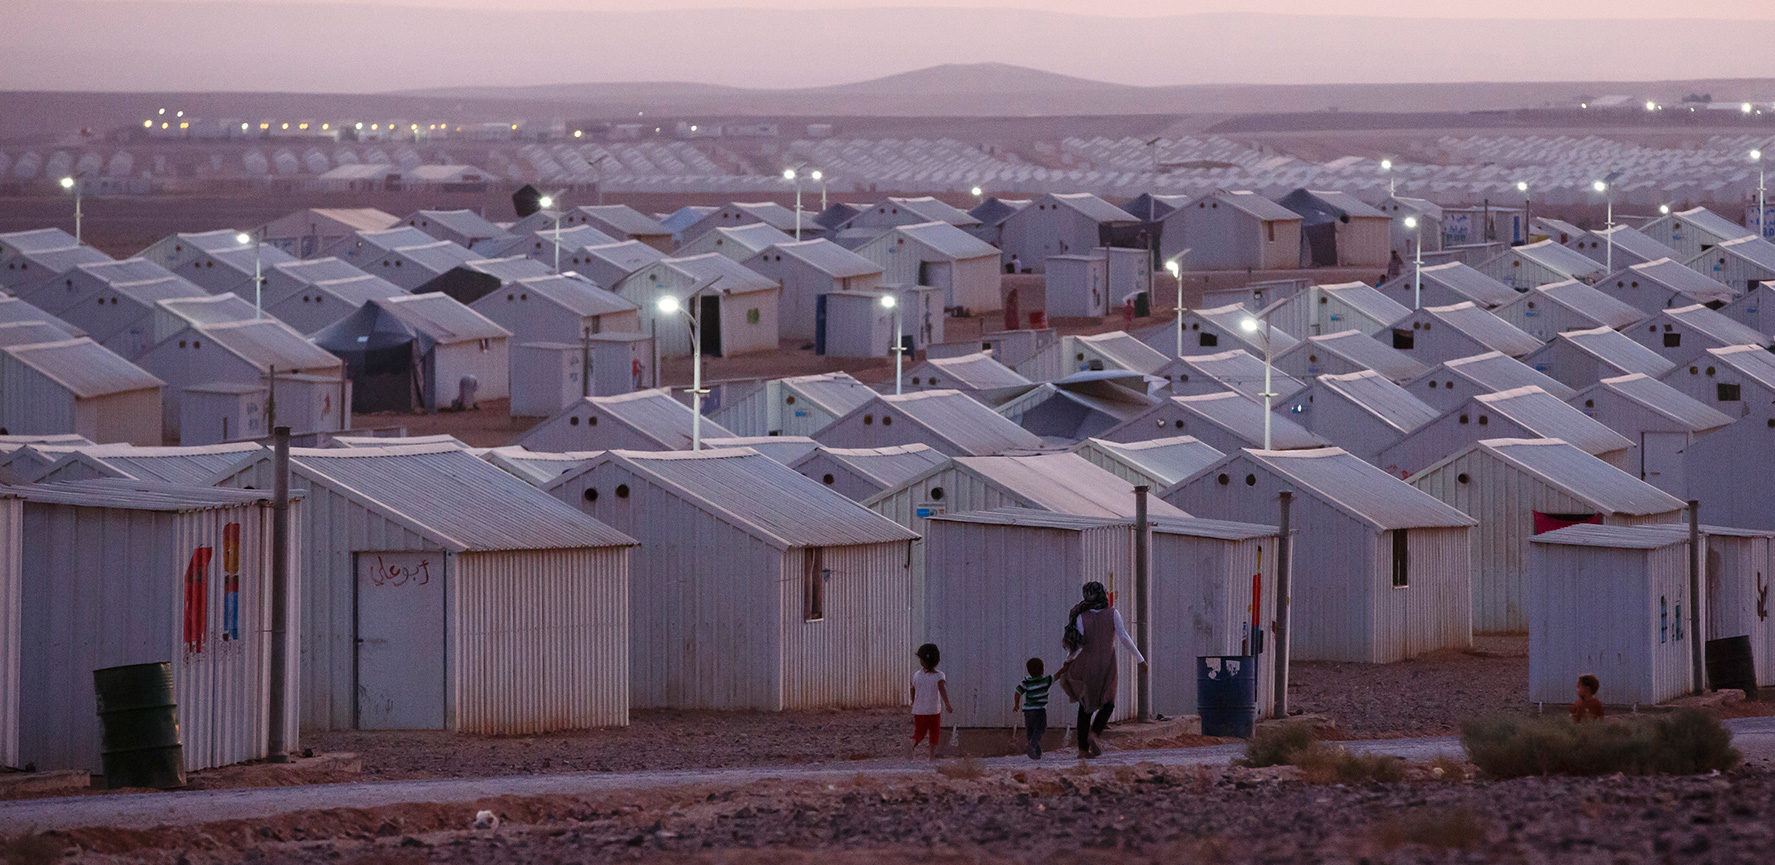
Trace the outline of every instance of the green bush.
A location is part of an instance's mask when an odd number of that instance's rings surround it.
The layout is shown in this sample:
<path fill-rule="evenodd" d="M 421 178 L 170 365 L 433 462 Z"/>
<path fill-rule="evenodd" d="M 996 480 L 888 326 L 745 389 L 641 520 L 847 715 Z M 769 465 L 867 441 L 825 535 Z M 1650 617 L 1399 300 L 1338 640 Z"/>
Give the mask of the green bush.
<path fill-rule="evenodd" d="M 1731 734 L 1712 714 L 1690 708 L 1667 715 L 1650 715 L 1575 724 L 1564 718 L 1541 719 L 1503 716 L 1464 723 L 1461 739 L 1472 762 L 1489 778 L 1510 778 L 1539 775 L 1692 774 L 1735 768 L 1741 757 L 1731 746 Z"/>
<path fill-rule="evenodd" d="M 1243 764 L 1249 767 L 1262 767 L 1293 764 L 1297 755 L 1312 748 L 1317 743 L 1311 725 L 1304 723 L 1284 723 L 1275 725 L 1259 727 L 1248 741 L 1246 755 Z"/>

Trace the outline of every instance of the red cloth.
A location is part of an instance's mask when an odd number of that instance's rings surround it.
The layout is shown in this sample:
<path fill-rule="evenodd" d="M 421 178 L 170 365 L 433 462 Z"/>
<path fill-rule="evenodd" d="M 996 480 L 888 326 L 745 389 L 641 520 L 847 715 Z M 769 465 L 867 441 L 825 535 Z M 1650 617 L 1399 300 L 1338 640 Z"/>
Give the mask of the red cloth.
<path fill-rule="evenodd" d="M 1536 535 L 1579 524 L 1601 524 L 1602 520 L 1600 514 L 1551 514 L 1535 511 L 1533 515 L 1533 528 Z"/>
<path fill-rule="evenodd" d="M 928 734 L 930 743 L 934 747 L 939 744 L 941 735 L 941 714 L 913 715 L 914 721 L 914 732 L 912 740 L 915 745 Z"/>

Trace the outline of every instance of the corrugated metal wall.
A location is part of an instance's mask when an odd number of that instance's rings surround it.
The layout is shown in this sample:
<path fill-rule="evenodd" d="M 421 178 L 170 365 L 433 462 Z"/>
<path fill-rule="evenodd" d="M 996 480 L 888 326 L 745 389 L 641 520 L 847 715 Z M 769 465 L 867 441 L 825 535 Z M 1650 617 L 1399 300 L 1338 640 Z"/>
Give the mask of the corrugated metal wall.
<path fill-rule="evenodd" d="M 819 554 L 821 568 L 827 572 L 824 584 L 824 618 L 813 622 L 804 619 L 804 548 L 783 557 L 777 595 L 781 619 L 782 709 L 896 705 L 904 703 L 913 648 L 910 621 L 910 541 L 889 543 L 824 547 Z"/>
<path fill-rule="evenodd" d="M 926 565 L 928 557 L 924 548 L 929 519 L 919 516 L 921 509 L 931 514 L 972 512 L 1010 506 L 1027 506 L 980 476 L 950 468 L 887 492 L 865 506 L 920 535 L 920 539 L 911 542 L 911 637 L 914 646 L 927 641 L 924 618 L 928 607 L 926 596 Z"/>
<path fill-rule="evenodd" d="M 1476 450 L 1412 481 L 1412 485 L 1478 520 L 1472 543 L 1472 605 L 1474 630 L 1479 633 L 1524 632 L 1529 624 L 1524 580 L 1534 528 L 1533 512 L 1560 514 L 1585 514 L 1594 512 L 1593 506 Z M 1681 510 L 1652 516 L 1605 515 L 1605 522 L 1612 525 L 1677 522 L 1682 516 Z M 1466 474 L 1466 484 L 1458 479 Z"/>
<path fill-rule="evenodd" d="M 1152 548 L 1153 619 L 1151 664 L 1153 711 L 1175 717 L 1196 713 L 1197 655 L 1235 655 L 1249 652 L 1253 575 L 1259 575 L 1257 622 L 1266 635 L 1265 651 L 1258 656 L 1258 703 L 1260 713 L 1267 713 L 1274 706 L 1274 644 L 1269 641 L 1276 608 L 1274 564 L 1276 560 L 1276 538 L 1230 541 L 1154 532 Z"/>
<path fill-rule="evenodd" d="M 155 447 L 162 444 L 162 397 L 159 387 L 107 395 L 78 401 L 75 405 L 74 431 L 98 443 L 124 442 Z"/>
<path fill-rule="evenodd" d="M 914 642 L 934 641 L 942 651 L 948 691 L 956 711 L 943 721 L 966 727 L 1013 727 L 1022 725 L 1021 715 L 1012 711 L 1014 688 L 1025 676 L 1025 662 L 1032 657 L 1042 657 L 1049 675 L 1057 671 L 1066 658 L 1060 642 L 1069 609 L 1079 600 L 1079 585 L 1096 579 L 1131 599 L 1131 532 L 1124 526 L 1087 529 L 1082 531 L 938 521 L 930 524 L 927 551 L 930 573 L 942 575 L 930 585 L 928 634 Z M 1134 709 L 1134 664 L 1118 649 L 1119 680 L 1114 718 L 1130 717 Z M 1056 683 L 1050 694 L 1049 722 L 1067 728 L 1075 722 L 1076 708 Z M 1136 626 L 1130 601 L 1122 612 L 1132 634 Z M 908 659 L 904 672 L 908 677 L 917 663 Z"/>
<path fill-rule="evenodd" d="M 1650 705 L 1682 694 L 1691 687 L 1690 642 L 1686 583 L 1689 545 L 1685 541 L 1653 551 L 1534 543 L 1529 569 L 1530 647 L 1529 700 L 1560 705 L 1572 702 L 1578 675 L 1595 674 L 1601 681 L 1600 700 L 1609 705 Z"/>
<path fill-rule="evenodd" d="M 450 693 L 454 695 L 451 728 L 468 733 L 510 735 L 628 724 L 628 624 L 630 547 L 594 549 L 465 553 L 454 557 L 450 590 Z"/>
<path fill-rule="evenodd" d="M 22 503 L 16 498 L 0 497 L 0 766 L 19 766 L 20 680 L 21 623 Z"/>
<path fill-rule="evenodd" d="M 1437 649 L 1471 647 L 1472 641 L 1469 528 L 1453 528 L 1414 528 L 1407 530 L 1408 586 L 1395 588 L 1392 583 L 1393 530 L 1373 535 L 1373 570 L 1372 633 L 1367 662 L 1384 663 L 1408 659 Z"/>
<path fill-rule="evenodd" d="M 0 425 L 13 435 L 76 433 L 76 401 L 72 393 L 50 379 L 5 354 L 0 352 Z"/>
<path fill-rule="evenodd" d="M 1759 687 L 1775 683 L 1775 618 L 1770 617 L 1768 590 L 1771 579 L 1775 576 L 1775 561 L 1771 560 L 1771 540 L 1766 537 L 1744 537 L 1729 535 L 1708 535 L 1705 541 L 1706 548 L 1704 564 L 1708 639 L 1746 635 L 1750 637 Z"/>
<path fill-rule="evenodd" d="M 846 464 L 822 451 L 815 451 L 806 462 L 797 463 L 797 470 L 802 474 L 829 487 L 849 499 L 860 502 L 883 492 L 880 483 L 853 470 Z M 824 481 L 828 475 L 832 478 L 831 484 Z"/>

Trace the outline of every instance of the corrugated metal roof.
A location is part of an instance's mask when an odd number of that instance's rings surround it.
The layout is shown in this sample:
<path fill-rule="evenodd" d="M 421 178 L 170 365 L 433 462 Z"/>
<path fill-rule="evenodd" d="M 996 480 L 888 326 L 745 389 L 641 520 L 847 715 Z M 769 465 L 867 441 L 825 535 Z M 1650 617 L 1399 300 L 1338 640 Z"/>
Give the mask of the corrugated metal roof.
<path fill-rule="evenodd" d="M 498 226 L 473 211 L 460 209 L 456 210 L 420 210 L 409 216 L 408 220 L 423 219 L 461 235 L 471 238 L 482 238 L 498 236 L 504 233 Z"/>
<path fill-rule="evenodd" d="M 633 539 L 463 450 L 448 444 L 385 448 L 291 449 L 293 470 L 379 506 L 387 514 L 396 515 L 460 551 L 548 549 L 633 545 Z"/>
<path fill-rule="evenodd" d="M 134 510 L 185 512 L 234 507 L 270 501 L 266 492 L 148 482 L 130 479 L 95 479 L 71 483 L 35 484 L 6 488 L 8 492 L 28 502 L 43 504 Z"/>
<path fill-rule="evenodd" d="M 1566 280 L 1537 287 L 1528 292 L 1529 296 L 1541 298 L 1546 302 L 1559 304 L 1600 324 L 1615 328 L 1624 327 L 1646 318 L 1646 313 L 1614 297 L 1576 280 Z"/>
<path fill-rule="evenodd" d="M 1542 389 L 1530 386 L 1474 397 L 1475 401 L 1545 438 L 1560 439 L 1591 454 L 1604 454 L 1633 447 L 1633 442 Z"/>
<path fill-rule="evenodd" d="M 930 196 L 920 197 L 889 197 L 885 201 L 922 218 L 926 221 L 938 221 L 960 227 L 978 225 L 981 221 L 968 213 Z"/>
<path fill-rule="evenodd" d="M 57 274 L 65 273 L 81 265 L 112 262 L 111 257 L 91 247 L 85 246 L 71 246 L 62 248 L 22 252 L 18 257 L 42 268 L 48 273 Z"/>
<path fill-rule="evenodd" d="M 1171 402 L 1199 417 L 1221 427 L 1244 441 L 1260 445 L 1264 440 L 1263 430 L 1265 413 L 1261 404 L 1238 393 L 1227 392 L 1205 395 L 1172 397 Z M 1328 442 L 1285 417 L 1273 414 L 1270 419 L 1272 446 L 1278 449 L 1321 447 Z"/>
<path fill-rule="evenodd" d="M 1710 349 L 1706 352 L 1722 363 L 1728 365 L 1766 388 L 1775 389 L 1775 354 L 1755 345 L 1737 345 Z"/>
<path fill-rule="evenodd" d="M 990 352 L 976 353 L 945 358 L 931 358 L 905 372 L 907 376 L 926 375 L 934 372 L 942 374 L 947 380 L 938 383 L 946 385 L 954 383 L 972 390 L 982 390 L 994 388 L 1026 386 L 1032 384 L 1030 380 L 995 360 Z"/>
<path fill-rule="evenodd" d="M 276 271 L 302 284 L 309 285 L 337 280 L 359 278 L 367 276 L 365 272 L 355 266 L 335 257 L 325 257 L 268 264 L 266 269 Z"/>
<path fill-rule="evenodd" d="M 738 246 L 754 254 L 775 244 L 794 242 L 793 236 L 767 222 L 760 222 L 737 226 L 722 226 L 712 229 L 724 241 L 723 246 Z"/>
<path fill-rule="evenodd" d="M 472 270 L 497 278 L 503 283 L 514 282 L 523 278 L 546 277 L 555 275 L 551 267 L 539 260 L 520 255 L 479 259 L 468 262 L 464 266 Z"/>
<path fill-rule="evenodd" d="M 396 249 L 424 245 L 436 241 L 432 236 L 412 226 L 401 225 L 384 230 L 374 231 L 360 231 L 355 233 L 355 237 L 359 244 L 376 248 L 385 252 Z"/>
<path fill-rule="evenodd" d="M 1630 266 L 1627 274 L 1614 282 L 1631 282 L 1635 276 L 1687 296 L 1700 303 L 1730 302 L 1735 296 L 1730 288 L 1672 258 L 1661 258 Z"/>
<path fill-rule="evenodd" d="M 1031 506 L 1072 514 L 1127 518 L 1134 516 L 1134 484 L 1073 453 L 1041 454 L 955 458 L 954 463 L 958 469 L 976 474 L 1026 500 Z M 1149 498 L 1149 514 L 1187 517 L 1185 512 L 1159 499 L 1156 494 Z"/>
<path fill-rule="evenodd" d="M 242 275 L 251 277 L 257 267 L 262 274 L 264 269 L 281 262 L 291 262 L 298 259 L 277 246 L 261 245 L 206 251 L 207 256 L 219 264 L 232 268 Z"/>
<path fill-rule="evenodd" d="M 1468 336 L 1487 348 L 1514 357 L 1523 356 L 1541 347 L 1541 341 L 1472 302 L 1464 302 L 1448 306 L 1423 308 L 1415 317 L 1429 317 Z"/>
<path fill-rule="evenodd" d="M 1643 260 L 1654 260 L 1678 255 L 1676 251 L 1633 228 L 1624 224 L 1618 224 L 1610 228 L 1604 228 L 1589 232 L 1597 242 L 1603 244 L 1605 248 L 1612 243 L 1615 248 L 1626 252 Z"/>
<path fill-rule="evenodd" d="M 139 283 L 150 283 L 171 279 L 178 280 L 199 293 L 203 293 L 201 289 L 157 263 L 143 258 L 132 258 L 114 261 L 109 260 L 77 266 L 74 270 L 113 288 Z"/>
<path fill-rule="evenodd" d="M 579 251 L 584 255 L 594 256 L 625 272 L 631 272 L 666 257 L 666 254 L 653 247 L 639 241 L 631 240 L 620 243 L 589 247 Z"/>
<path fill-rule="evenodd" d="M 582 206 L 575 207 L 572 212 L 582 213 L 595 218 L 614 229 L 628 236 L 650 236 L 669 235 L 673 231 L 660 222 L 627 205 L 621 204 Z"/>
<path fill-rule="evenodd" d="M 1677 212 L 1673 216 L 1702 231 L 1713 235 L 1722 241 L 1754 235 L 1754 231 L 1731 221 L 1703 207 L 1697 207 L 1689 210 Z"/>
<path fill-rule="evenodd" d="M 796 211 L 775 202 L 732 202 L 725 206 L 746 214 L 786 231 L 793 231 L 799 221 L 804 230 L 824 230 L 812 218 L 817 214 L 803 210 L 798 221 Z"/>
<path fill-rule="evenodd" d="M 1080 443 L 1074 452 L 1093 449 L 1157 480 L 1162 488 L 1171 486 L 1219 460 L 1224 456 L 1222 452 L 1191 436 L 1184 435 L 1125 443 L 1092 438 Z"/>
<path fill-rule="evenodd" d="M 472 261 L 481 259 L 480 255 L 452 242 L 439 240 L 425 245 L 402 247 L 391 251 L 388 255 L 403 258 L 436 274 L 441 274 Z"/>
<path fill-rule="evenodd" d="M 1415 378 L 1427 371 L 1428 367 L 1406 354 L 1367 336 L 1356 329 L 1312 337 L 1291 351 L 1298 352 L 1323 351 L 1379 373 L 1391 379 L 1402 381 Z"/>
<path fill-rule="evenodd" d="M 1668 317 L 1727 345 L 1751 345 L 1767 347 L 1771 344 L 1770 336 L 1730 318 L 1719 312 L 1700 304 L 1662 310 L 1656 315 Z"/>
<path fill-rule="evenodd" d="M 531 451 L 519 446 L 507 446 L 490 449 L 481 455 L 482 459 L 505 470 L 536 487 L 543 487 L 559 476 L 601 456 L 604 451 L 554 452 L 543 452 Z"/>
<path fill-rule="evenodd" d="M 377 306 L 440 343 L 446 344 L 485 339 L 500 339 L 510 337 L 511 332 L 441 291 L 423 294 L 396 296 L 373 301 Z"/>
<path fill-rule="evenodd" d="M 662 259 L 659 264 L 677 271 L 684 275 L 694 284 L 714 281 L 710 288 L 721 293 L 741 293 L 765 290 L 779 287 L 777 282 L 753 271 L 734 260 L 718 253 L 709 253 L 690 257 Z"/>
<path fill-rule="evenodd" d="M 1527 386 L 1537 387 L 1561 399 L 1567 399 L 1576 394 L 1574 390 L 1514 358 L 1494 351 L 1446 361 L 1424 374 L 1430 376 L 1447 373 L 1459 376 L 1494 393 Z"/>
<path fill-rule="evenodd" d="M 1590 524 L 1579 524 L 1535 535 L 1529 539 L 1532 543 L 1557 545 L 1647 550 L 1658 549 L 1685 543 L 1688 539 L 1686 529 L 1680 534 L 1667 531 L 1654 530 L 1644 526 L 1617 526 Z"/>
<path fill-rule="evenodd" d="M 352 231 L 386 229 L 399 221 L 399 217 L 376 208 L 364 207 L 362 208 L 311 208 L 307 212 L 313 216 L 331 220 Z"/>
<path fill-rule="evenodd" d="M 944 257 L 958 261 L 1000 256 L 1000 249 L 948 223 L 935 221 L 895 227 L 891 234 L 915 242 Z"/>
<path fill-rule="evenodd" d="M 1188 310 L 1184 315 L 1212 323 L 1229 336 L 1250 347 L 1254 353 L 1264 352 L 1265 328 L 1260 326 L 1257 330 L 1248 332 L 1243 329 L 1242 322 L 1254 318 L 1252 311 L 1239 302 L 1214 308 Z M 1282 355 L 1300 343 L 1298 339 L 1279 328 L 1273 327 L 1267 329 L 1272 357 Z"/>
<path fill-rule="evenodd" d="M 57 434 L 14 434 L 0 435 L 0 449 L 39 444 L 78 447 L 90 446 L 96 444 L 81 435 L 72 433 L 61 433 Z"/>
<path fill-rule="evenodd" d="M 1451 262 L 1422 268 L 1421 275 L 1423 283 L 1438 285 L 1451 291 L 1482 307 L 1495 307 L 1516 299 L 1519 293 L 1507 285 L 1462 262 Z M 1408 273 L 1400 278 L 1408 280 L 1413 276 Z"/>
<path fill-rule="evenodd" d="M 811 452 L 790 465 L 799 469 L 801 465 L 820 453 L 844 464 L 851 470 L 874 481 L 883 489 L 896 487 L 934 467 L 948 463 L 948 457 L 927 445 L 919 443 L 906 445 L 872 448 L 833 448 L 821 446 L 816 452 Z"/>
<path fill-rule="evenodd" d="M 836 418 L 844 415 L 868 402 L 877 395 L 873 390 L 847 373 L 837 372 L 790 377 L 779 380 L 780 387 L 793 393 L 798 399 L 810 402 Z"/>
<path fill-rule="evenodd" d="M 1251 190 L 1226 190 L 1222 189 L 1203 197 L 1216 199 L 1261 221 L 1299 221 L 1302 217 L 1293 211 L 1274 202 Z"/>
<path fill-rule="evenodd" d="M 1575 238 L 1584 234 L 1584 230 L 1569 222 L 1551 217 L 1539 216 L 1534 218 L 1534 223 L 1541 228 L 1548 229 L 1551 234 L 1563 234 L 1568 238 Z"/>
<path fill-rule="evenodd" d="M 267 318 L 252 320 L 191 325 L 193 329 L 257 368 L 273 366 L 279 371 L 326 369 L 342 369 L 343 361 L 322 349 L 282 322 Z"/>
<path fill-rule="evenodd" d="M 988 525 L 999 525 L 1076 530 L 1122 526 L 1132 528 L 1135 524 L 1129 519 L 1075 515 L 1025 508 L 1008 507 L 960 514 L 944 514 L 931 516 L 932 520 Z M 1277 536 L 1279 530 L 1274 526 L 1190 517 L 1181 518 L 1149 515 L 1149 521 L 1155 533 L 1225 540 L 1249 540 Z"/>
<path fill-rule="evenodd" d="M 82 399 L 163 386 L 164 382 L 134 364 L 87 338 L 76 338 L 55 342 L 10 346 L 0 349 L 20 363 L 55 381 L 77 397 Z"/>
<path fill-rule="evenodd" d="M 1636 373 L 1627 375 L 1602 379 L 1595 387 L 1607 389 L 1653 412 L 1681 424 L 1690 431 L 1701 432 L 1717 429 L 1732 422 L 1733 418 L 1657 379 L 1643 374 Z"/>
<path fill-rule="evenodd" d="M 1390 380 L 1372 371 L 1360 371 L 1354 373 L 1338 375 L 1321 375 L 1316 380 L 1316 384 L 1345 397 L 1353 404 L 1403 433 L 1410 432 L 1439 417 L 1441 413 Z"/>
<path fill-rule="evenodd" d="M 249 320 L 256 317 L 257 312 L 252 304 L 230 292 L 216 295 L 206 295 L 195 297 L 177 297 L 160 300 L 154 305 L 188 323 L 205 324 Z"/>
<path fill-rule="evenodd" d="M 1525 259 L 1540 265 L 1566 278 L 1598 277 L 1606 274 L 1604 265 L 1577 251 L 1559 244 L 1550 239 L 1541 242 L 1514 247 L 1506 254 L 1514 253 Z"/>
<path fill-rule="evenodd" d="M 71 336 L 80 335 L 79 329 L 75 328 L 53 315 L 30 303 L 4 294 L 0 294 L 0 324 L 11 323 L 42 322 L 48 323 L 62 330 Z"/>
<path fill-rule="evenodd" d="M 1170 359 L 1124 331 L 1114 331 L 1095 335 L 1079 335 L 1071 338 L 1101 355 L 1106 360 L 1123 369 L 1150 375 L 1164 368 Z"/>
<path fill-rule="evenodd" d="M 698 502 L 728 521 L 749 527 L 757 534 L 783 548 L 837 546 L 916 540 L 918 534 L 848 499 L 792 469 L 749 448 L 687 452 L 612 451 L 589 466 L 564 478 L 594 470 L 599 466 L 612 461 L 674 489 L 682 498 Z"/>
<path fill-rule="evenodd" d="M 1383 294 L 1374 287 L 1362 282 L 1346 283 L 1316 286 L 1320 292 L 1350 306 L 1367 317 L 1383 324 L 1392 324 L 1411 315 L 1411 310 Z"/>
<path fill-rule="evenodd" d="M 980 403 L 958 391 L 946 389 L 877 397 L 932 433 L 951 443 L 964 453 L 983 455 L 1038 448 L 1042 445 L 1041 439 Z"/>
<path fill-rule="evenodd" d="M 688 406 L 675 400 L 665 388 L 644 390 L 622 395 L 584 398 L 563 411 L 570 411 L 584 403 L 658 442 L 665 449 L 687 449 L 692 442 L 692 411 Z M 706 417 L 701 422 L 702 435 L 712 437 L 732 437 L 733 433 Z"/>
<path fill-rule="evenodd" d="M 311 284 L 313 290 L 324 292 L 355 308 L 374 300 L 404 295 L 406 291 L 382 278 L 365 274 L 356 277 L 323 281 Z"/>
<path fill-rule="evenodd" d="M 6 246 L 22 252 L 29 252 L 65 248 L 79 243 L 74 236 L 59 228 L 44 228 L 20 231 L 0 233 L 0 246 Z"/>
<path fill-rule="evenodd" d="M 882 273 L 883 267 L 829 240 L 815 239 L 798 242 L 779 243 L 763 249 L 754 257 L 766 255 L 776 252 L 797 259 L 823 273 L 836 278 L 854 277 Z"/>
<path fill-rule="evenodd" d="M 466 450 L 468 445 L 448 433 L 415 436 L 337 435 L 328 437 L 328 442 L 331 447 L 346 448 L 385 447 L 400 447 L 416 445 L 428 445 L 445 444 Z"/>
<path fill-rule="evenodd" d="M 548 298 L 576 315 L 590 317 L 638 310 L 640 306 L 632 301 L 598 287 L 586 280 L 558 275 L 520 279 L 517 284 L 536 294 Z"/>
<path fill-rule="evenodd" d="M 817 442 L 806 436 L 766 436 L 742 436 L 707 438 L 703 439 L 703 447 L 711 449 L 750 448 L 788 467 L 819 447 Z"/>
<path fill-rule="evenodd" d="M 1083 192 L 1075 193 L 1052 193 L 1048 197 L 1051 201 L 1069 208 L 1094 221 L 1101 223 L 1116 223 L 1139 222 L 1138 218 L 1092 193 Z"/>
<path fill-rule="evenodd" d="M 1599 512 L 1633 515 L 1655 515 L 1680 510 L 1685 506 L 1683 501 L 1563 441 L 1552 439 L 1506 439 L 1483 440 L 1467 447 L 1414 476 L 1414 480 L 1476 450 L 1503 461 L 1588 504 Z"/>
<path fill-rule="evenodd" d="M 1674 363 L 1622 333 L 1607 326 L 1560 332 L 1555 338 L 1555 342 L 1567 342 L 1577 349 L 1625 372 L 1642 373 L 1654 376 L 1661 376 L 1675 367 Z"/>
<path fill-rule="evenodd" d="M 246 442 L 195 447 L 141 447 L 129 445 L 101 445 L 83 449 L 77 454 L 62 458 L 62 462 L 84 456 L 137 480 L 186 485 L 204 486 L 221 472 L 239 463 L 246 455 L 261 450 L 261 445 Z"/>
<path fill-rule="evenodd" d="M 0 347 L 64 341 L 73 337 L 60 327 L 45 321 L 29 321 L 9 323 L 0 322 Z"/>
<path fill-rule="evenodd" d="M 1254 398 L 1262 398 L 1266 364 L 1248 351 L 1239 348 L 1216 354 L 1185 356 L 1170 362 L 1160 374 L 1165 375 L 1175 368 L 1179 372 L 1207 378 Z M 1269 377 L 1273 392 L 1283 399 L 1306 388 L 1307 383 L 1271 366 Z"/>
<path fill-rule="evenodd" d="M 1340 448 L 1330 447 L 1310 450 L 1267 451 L 1249 449 L 1205 470 L 1203 475 L 1244 460 L 1251 460 L 1291 480 L 1303 490 L 1380 530 L 1472 526 L 1478 523 L 1471 517 Z"/>

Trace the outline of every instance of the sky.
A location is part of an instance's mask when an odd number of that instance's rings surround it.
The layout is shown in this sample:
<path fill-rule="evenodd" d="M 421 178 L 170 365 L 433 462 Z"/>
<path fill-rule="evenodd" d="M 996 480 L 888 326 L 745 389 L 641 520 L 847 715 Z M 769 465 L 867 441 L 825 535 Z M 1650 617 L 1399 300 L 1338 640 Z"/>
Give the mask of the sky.
<path fill-rule="evenodd" d="M 1400 0 L 1119 0 L 1112 9 L 1088 6 L 1075 0 L 655 0 L 639 5 L 630 0 L 307 0 L 338 5 L 388 5 L 492 10 L 527 9 L 630 11 L 645 9 L 771 9 L 792 10 L 927 7 L 987 9 L 1026 9 L 1123 17 L 1152 17 L 1224 12 L 1436 18 L 1504 19 L 1528 17 L 1567 19 L 1602 17 L 1642 19 L 1699 18 L 1716 20 L 1775 19 L 1775 5 L 1765 0 L 1708 0 L 1704 4 L 1665 0 L 1560 0 L 1547 16 L 1537 5 L 1473 3 L 1446 7 L 1406 7 Z M 226 0 L 235 4 L 282 5 L 290 0 Z M 195 5 L 218 0 L 149 0 L 176 5 Z"/>

